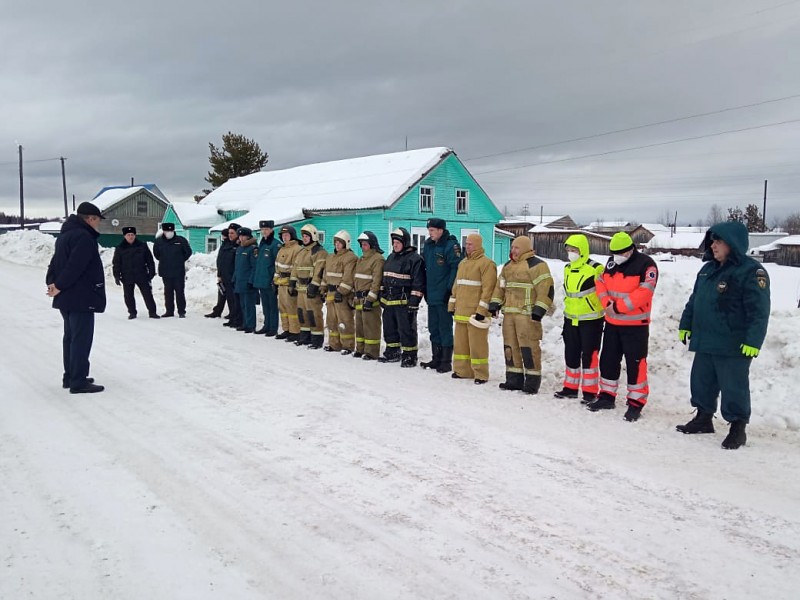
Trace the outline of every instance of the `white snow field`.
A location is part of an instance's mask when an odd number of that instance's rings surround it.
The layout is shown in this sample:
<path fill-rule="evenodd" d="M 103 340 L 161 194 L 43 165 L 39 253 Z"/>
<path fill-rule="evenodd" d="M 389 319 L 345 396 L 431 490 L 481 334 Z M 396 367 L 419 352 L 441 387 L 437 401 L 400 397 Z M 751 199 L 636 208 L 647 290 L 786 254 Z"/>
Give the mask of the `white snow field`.
<path fill-rule="evenodd" d="M 128 321 L 120 290 L 110 277 L 108 312 L 97 317 L 91 373 L 107 390 L 95 395 L 71 395 L 61 387 L 61 319 L 45 295 L 44 274 L 54 239 L 34 231 L 0 235 L 0 295 L 3 353 L 0 370 L 0 599 L 252 599 L 725 598 L 798 598 L 800 582 L 800 404 L 796 387 L 800 364 L 800 310 L 796 309 L 800 270 L 766 265 L 772 277 L 773 312 L 766 344 L 752 368 L 753 414 L 747 446 L 734 452 L 719 449 L 728 426 L 718 418 L 714 435 L 683 436 L 673 428 L 692 417 L 687 386 L 691 356 L 676 339 L 677 321 L 701 262 L 694 260 L 662 261 L 650 350 L 651 398 L 638 423 L 622 421 L 623 400 L 616 410 L 590 414 L 576 402 L 551 397 L 561 386 L 560 310 L 545 322 L 545 381 L 538 397 L 497 390 L 503 371 L 499 323 L 492 324 L 490 383 L 482 387 L 419 369 L 371 363 L 227 330 L 218 319 L 203 319 L 214 299 L 213 255 L 192 257 L 188 276 L 189 318 Z M 423 306 L 420 321 L 423 359 L 429 355 Z M 564 264 L 549 260 L 558 283 Z"/>

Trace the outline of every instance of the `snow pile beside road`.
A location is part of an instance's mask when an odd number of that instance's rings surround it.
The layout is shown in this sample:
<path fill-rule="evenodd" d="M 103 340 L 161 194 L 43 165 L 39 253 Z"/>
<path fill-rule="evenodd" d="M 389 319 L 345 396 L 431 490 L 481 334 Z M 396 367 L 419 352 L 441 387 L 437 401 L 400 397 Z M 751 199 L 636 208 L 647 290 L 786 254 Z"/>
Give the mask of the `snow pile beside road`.
<path fill-rule="evenodd" d="M 53 253 L 55 241 L 53 236 L 30 230 L 14 231 L 0 235 L 0 255 L 5 260 L 18 264 L 33 266 L 47 266 Z"/>

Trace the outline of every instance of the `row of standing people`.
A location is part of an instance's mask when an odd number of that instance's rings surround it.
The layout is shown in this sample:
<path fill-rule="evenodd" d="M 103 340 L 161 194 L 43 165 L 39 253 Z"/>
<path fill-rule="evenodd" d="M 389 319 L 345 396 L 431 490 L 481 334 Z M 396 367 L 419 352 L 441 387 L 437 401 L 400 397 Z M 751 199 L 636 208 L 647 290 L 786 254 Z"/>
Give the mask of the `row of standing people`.
<path fill-rule="evenodd" d="M 232 289 L 249 325 L 240 330 L 255 330 L 254 299 L 260 295 L 266 318 L 262 333 L 318 348 L 323 342 L 321 294 L 328 303 L 329 350 L 414 367 L 417 358 L 416 315 L 422 298 L 427 294 L 433 358 L 422 366 L 445 373 L 454 368 L 453 377 L 484 383 L 488 378 L 488 319 L 502 311 L 506 378 L 500 389 L 537 393 L 541 380 L 541 320 L 553 308 L 554 290 L 548 266 L 534 255 L 529 237 L 517 237 L 498 278 L 495 264 L 484 255 L 480 235 L 468 236 L 465 259 L 442 219 L 428 221 L 430 236 L 420 257 L 403 227 L 391 232 L 393 253 L 384 261 L 376 236 L 367 230 L 358 237 L 363 256 L 355 258 L 347 231 L 339 231 L 334 238 L 335 252 L 330 256 L 319 244 L 317 231 L 311 224 L 302 227 L 302 248 L 291 225 L 281 228 L 282 247 L 274 240 L 272 221 L 261 221 L 262 241 L 256 246 L 250 229 L 231 226 L 227 238 L 235 259 L 229 287 L 220 272 L 219 287 L 224 303 L 227 289 Z M 711 226 L 704 239 L 704 263 L 680 320 L 679 339 L 695 353 L 691 374 L 691 404 L 698 410 L 694 418 L 676 429 L 685 434 L 714 433 L 713 418 L 721 395 L 722 416 L 731 424 L 722 448 L 735 449 L 746 443 L 745 429 L 750 417 L 749 369 L 765 340 L 770 310 L 770 282 L 766 269 L 746 255 L 749 234 L 740 222 L 727 222 Z M 614 409 L 622 358 L 626 360 L 628 383 L 626 420 L 637 421 L 649 393 L 646 361 L 652 300 L 659 274 L 654 261 L 638 252 L 628 234 L 617 233 L 610 240 L 612 256 L 604 267 L 590 259 L 587 238 L 577 234 L 565 240 L 568 262 L 564 270 L 564 305 L 565 380 L 556 397 L 577 398 L 581 390 L 590 410 Z M 98 227 L 103 215 L 95 205 L 84 201 L 62 227 L 46 276 L 47 294 L 64 319 L 62 385 L 73 393 L 95 393 L 105 389 L 88 376 L 95 315 L 104 311 L 106 302 L 103 271 L 97 247 Z M 174 234 L 174 225 L 166 223 L 154 249 L 165 288 L 183 291 L 188 242 Z M 115 251 L 114 278 L 130 286 L 153 279 L 153 263 L 135 240 L 135 229 L 127 228 L 125 242 Z M 449 347 L 449 319 L 455 319 L 454 352 Z M 381 307 L 386 351 L 380 357 Z M 185 299 L 178 298 L 178 314 L 185 315 Z M 277 335 L 278 309 L 284 332 Z M 144 263 L 142 272 L 131 266 Z"/>

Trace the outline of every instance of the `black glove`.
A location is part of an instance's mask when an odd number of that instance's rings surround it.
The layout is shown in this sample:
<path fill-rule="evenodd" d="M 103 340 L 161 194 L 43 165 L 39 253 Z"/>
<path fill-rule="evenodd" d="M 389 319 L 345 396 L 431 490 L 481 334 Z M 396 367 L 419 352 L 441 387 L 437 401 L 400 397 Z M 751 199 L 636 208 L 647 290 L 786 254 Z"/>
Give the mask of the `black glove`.
<path fill-rule="evenodd" d="M 421 296 L 415 295 L 410 295 L 408 302 L 408 308 L 414 310 L 418 310 L 420 304 L 422 299 Z"/>
<path fill-rule="evenodd" d="M 408 307 L 407 307 L 409 312 L 415 314 L 417 313 L 419 309 L 419 305 L 417 304 L 413 304 L 409 303 Z"/>
<path fill-rule="evenodd" d="M 495 302 L 490 302 L 488 308 L 489 313 L 494 317 L 497 317 L 500 307 L 499 303 Z"/>
<path fill-rule="evenodd" d="M 318 295 L 319 290 L 319 286 L 315 284 L 311 283 L 309 283 L 307 289 L 307 297 L 310 298 L 316 298 Z"/>
<path fill-rule="evenodd" d="M 373 301 L 369 300 L 364 300 L 362 307 L 363 312 L 364 311 L 369 312 L 373 310 Z"/>
<path fill-rule="evenodd" d="M 542 315 L 539 314 L 534 311 L 534 312 L 531 313 L 531 318 L 533 321 L 540 322 L 542 321 Z"/>
<path fill-rule="evenodd" d="M 341 293 L 337 290 L 334 294 L 334 302 L 337 303 L 342 303 L 343 301 L 343 297 Z"/>
<path fill-rule="evenodd" d="M 287 291 L 289 296 L 294 297 L 298 296 L 298 290 L 297 292 L 296 285 L 297 285 L 295 280 L 290 280 L 288 285 L 288 289 Z"/>
<path fill-rule="evenodd" d="M 479 322 L 484 320 L 486 318 L 481 314 L 477 313 L 474 315 L 474 319 Z"/>
<path fill-rule="evenodd" d="M 116 285 L 119 286 L 121 285 L 121 282 L 119 278 L 117 277 L 116 276 L 114 280 Z"/>

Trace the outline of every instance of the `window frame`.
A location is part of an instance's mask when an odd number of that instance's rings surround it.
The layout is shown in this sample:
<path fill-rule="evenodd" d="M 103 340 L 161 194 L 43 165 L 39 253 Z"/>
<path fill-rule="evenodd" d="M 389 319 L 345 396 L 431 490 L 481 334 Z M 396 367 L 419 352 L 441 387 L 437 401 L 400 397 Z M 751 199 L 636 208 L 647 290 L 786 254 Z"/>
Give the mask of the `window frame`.
<path fill-rule="evenodd" d="M 136 200 L 137 204 L 136 212 L 136 216 L 147 216 L 148 212 L 148 204 L 147 199 L 140 198 Z"/>
<path fill-rule="evenodd" d="M 455 210 L 456 214 L 460 214 L 464 215 L 469 214 L 469 198 L 470 194 L 468 189 L 456 188 L 455 191 Z M 464 205 L 463 210 L 460 209 L 459 204 L 459 193 L 463 193 Z"/>
<path fill-rule="evenodd" d="M 420 213 L 434 213 L 435 191 L 435 187 L 427 185 L 423 186 L 421 185 L 418 192 L 419 210 Z M 423 197 L 429 198 L 429 208 L 426 209 L 423 205 Z M 428 190 L 427 194 L 423 194 L 423 190 Z"/>
<path fill-rule="evenodd" d="M 221 239 L 214 236 L 208 235 L 206 236 L 205 245 L 206 253 L 211 253 L 217 251 L 220 245 Z M 215 246 L 212 248 L 211 246 Z"/>

